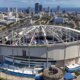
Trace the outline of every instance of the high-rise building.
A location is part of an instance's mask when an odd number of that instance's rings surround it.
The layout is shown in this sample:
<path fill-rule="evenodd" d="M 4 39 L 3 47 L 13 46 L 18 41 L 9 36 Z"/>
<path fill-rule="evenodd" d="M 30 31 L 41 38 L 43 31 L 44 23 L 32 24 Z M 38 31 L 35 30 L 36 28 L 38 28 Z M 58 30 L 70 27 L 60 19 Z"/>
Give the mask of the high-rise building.
<path fill-rule="evenodd" d="M 39 7 L 39 11 L 40 13 L 43 9 L 42 5 L 40 3 Z"/>
<path fill-rule="evenodd" d="M 60 12 L 60 6 L 57 6 L 57 12 Z"/>
<path fill-rule="evenodd" d="M 35 13 L 39 13 L 39 3 L 35 3 Z"/>
<path fill-rule="evenodd" d="M 50 7 L 48 7 L 47 10 L 48 14 L 50 11 Z"/>
<path fill-rule="evenodd" d="M 42 11 L 43 9 L 42 5 L 38 3 L 35 3 L 35 13 L 38 13 Z"/>

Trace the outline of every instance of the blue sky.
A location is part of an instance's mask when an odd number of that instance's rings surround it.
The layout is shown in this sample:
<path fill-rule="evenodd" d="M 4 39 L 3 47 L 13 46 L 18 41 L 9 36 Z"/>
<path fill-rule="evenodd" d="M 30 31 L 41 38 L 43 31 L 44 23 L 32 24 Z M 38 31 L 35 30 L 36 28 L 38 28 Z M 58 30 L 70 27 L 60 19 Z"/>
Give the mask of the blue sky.
<path fill-rule="evenodd" d="M 55 6 L 60 5 L 62 7 L 80 7 L 80 0 L 0 0 L 0 7 L 28 7 L 29 6 L 33 7 L 35 2 L 39 2 L 39 3 L 43 4 L 44 7 L 50 6 L 51 7 L 57 7 Z"/>

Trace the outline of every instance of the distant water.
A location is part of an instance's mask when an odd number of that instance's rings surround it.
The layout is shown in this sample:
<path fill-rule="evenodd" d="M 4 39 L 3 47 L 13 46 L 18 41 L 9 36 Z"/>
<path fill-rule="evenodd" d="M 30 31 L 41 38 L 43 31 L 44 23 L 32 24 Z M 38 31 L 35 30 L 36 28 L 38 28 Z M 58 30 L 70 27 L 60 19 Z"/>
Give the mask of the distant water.
<path fill-rule="evenodd" d="M 80 8 L 62 8 L 59 10 L 64 11 L 62 10 L 73 12 L 75 11 L 80 12 Z M 8 8 L 0 8 L 0 12 L 7 12 L 8 10 Z M 27 8 L 18 8 L 18 11 L 26 11 Z M 52 11 L 56 11 L 56 8 L 52 8 Z M 34 9 L 33 8 L 33 10 L 34 10 Z"/>
<path fill-rule="evenodd" d="M 8 8 L 0 8 L 0 12 L 7 12 L 8 10 Z M 18 11 L 26 11 L 27 8 L 18 8 Z"/>
<path fill-rule="evenodd" d="M 7 12 L 7 9 L 9 8 L 0 8 L 0 12 Z"/>
<path fill-rule="evenodd" d="M 69 11 L 73 12 L 74 11 L 80 12 L 80 8 L 62 8 L 61 10 Z"/>
<path fill-rule="evenodd" d="M 60 8 L 61 11 L 65 11 L 64 10 L 67 12 L 80 12 L 80 8 Z M 56 8 L 51 9 L 54 11 L 56 11 Z"/>

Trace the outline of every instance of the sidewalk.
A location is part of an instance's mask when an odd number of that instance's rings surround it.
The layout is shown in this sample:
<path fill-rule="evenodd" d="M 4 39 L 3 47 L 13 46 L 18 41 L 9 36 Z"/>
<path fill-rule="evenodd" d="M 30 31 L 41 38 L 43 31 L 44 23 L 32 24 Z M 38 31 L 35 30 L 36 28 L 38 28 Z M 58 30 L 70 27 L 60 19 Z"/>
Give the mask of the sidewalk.
<path fill-rule="evenodd" d="M 77 78 L 77 80 L 80 80 L 80 74 Z"/>
<path fill-rule="evenodd" d="M 0 72 L 0 77 L 7 78 L 5 79 L 12 80 L 34 80 L 34 79 L 22 77 L 18 77 L 10 75 Z"/>

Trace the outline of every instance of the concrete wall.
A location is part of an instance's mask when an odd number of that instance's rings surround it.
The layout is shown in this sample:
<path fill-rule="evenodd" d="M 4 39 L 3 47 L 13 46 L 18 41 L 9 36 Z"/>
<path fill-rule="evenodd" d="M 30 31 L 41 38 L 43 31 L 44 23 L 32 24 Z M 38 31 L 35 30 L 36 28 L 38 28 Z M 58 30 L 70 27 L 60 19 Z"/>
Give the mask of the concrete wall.
<path fill-rule="evenodd" d="M 46 57 L 46 53 L 48 53 L 48 57 L 53 59 L 54 60 L 58 60 L 56 61 L 61 60 L 67 59 L 76 58 L 80 56 L 80 44 L 79 46 L 80 43 L 78 42 L 73 42 L 75 43 L 71 42 L 73 43 L 69 43 L 65 45 L 66 44 L 60 44 L 56 45 L 55 43 L 55 45 L 51 45 L 46 47 L 47 46 L 10 46 L 0 45 L 0 55 L 6 55 L 4 56 L 13 55 L 17 55 L 22 56 L 23 54 L 23 52 L 21 51 L 25 50 L 26 51 L 26 55 L 30 55 L 29 54 L 32 56 L 39 57 Z"/>

